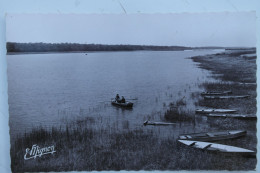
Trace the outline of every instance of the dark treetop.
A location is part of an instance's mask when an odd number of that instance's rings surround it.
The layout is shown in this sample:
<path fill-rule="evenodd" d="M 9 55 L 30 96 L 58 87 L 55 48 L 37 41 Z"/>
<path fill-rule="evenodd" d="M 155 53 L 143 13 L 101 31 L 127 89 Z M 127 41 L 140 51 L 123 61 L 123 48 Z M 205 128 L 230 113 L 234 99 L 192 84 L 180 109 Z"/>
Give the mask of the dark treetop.
<path fill-rule="evenodd" d="M 160 51 L 173 50 L 171 51 L 180 50 L 186 50 L 191 49 L 190 47 L 178 46 L 163 46 L 143 45 L 114 45 L 94 44 L 88 44 L 68 43 L 22 43 L 8 42 L 6 46 L 7 46 L 7 52 L 56 52 L 60 52 L 81 51 L 124 51 L 145 50 L 149 50 Z"/>

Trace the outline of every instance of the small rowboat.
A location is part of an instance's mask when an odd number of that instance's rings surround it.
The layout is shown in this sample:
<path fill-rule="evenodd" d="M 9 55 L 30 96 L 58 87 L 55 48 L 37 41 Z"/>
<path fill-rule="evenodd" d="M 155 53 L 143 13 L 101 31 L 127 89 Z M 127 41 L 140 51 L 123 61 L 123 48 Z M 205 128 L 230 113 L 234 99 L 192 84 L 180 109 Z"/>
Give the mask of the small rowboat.
<path fill-rule="evenodd" d="M 204 99 L 237 99 L 248 98 L 251 96 L 249 95 L 242 95 L 240 96 L 204 96 Z"/>
<path fill-rule="evenodd" d="M 247 132 L 243 130 L 231 130 L 229 131 L 211 132 L 201 133 L 183 134 L 179 136 L 179 139 L 182 140 L 187 140 L 204 141 L 214 141 L 227 139 L 231 139 L 241 137 L 245 135 L 246 135 Z"/>
<path fill-rule="evenodd" d="M 232 91 L 225 91 L 221 92 L 202 92 L 201 95 L 203 96 L 210 95 L 208 96 L 213 95 L 223 95 L 232 94 Z"/>
<path fill-rule="evenodd" d="M 204 142 L 194 141 L 182 140 L 178 140 L 179 142 L 183 144 L 191 147 L 205 150 L 209 151 L 213 151 L 227 153 L 232 153 L 249 154 L 256 154 L 256 152 L 251 150 L 238 147 L 226 145 L 214 143 Z"/>
<path fill-rule="evenodd" d="M 256 119 L 258 118 L 254 115 L 247 115 L 233 114 L 209 114 L 206 116 L 211 117 L 226 118 L 230 118 L 245 119 L 253 119 L 251 120 Z"/>
<path fill-rule="evenodd" d="M 146 127 L 146 125 L 156 125 L 154 126 L 159 125 L 159 126 L 162 125 L 174 125 L 177 123 L 173 123 L 159 122 L 154 122 L 146 121 L 143 123 Z"/>
<path fill-rule="evenodd" d="M 198 109 L 194 112 L 202 114 L 217 113 L 233 113 L 237 112 L 237 110 L 225 109 L 200 109 L 202 110 Z"/>
<path fill-rule="evenodd" d="M 120 103 L 118 102 L 114 99 L 110 101 L 112 102 L 111 103 L 112 105 L 124 108 L 132 108 L 133 107 L 133 103 L 131 102 Z"/>

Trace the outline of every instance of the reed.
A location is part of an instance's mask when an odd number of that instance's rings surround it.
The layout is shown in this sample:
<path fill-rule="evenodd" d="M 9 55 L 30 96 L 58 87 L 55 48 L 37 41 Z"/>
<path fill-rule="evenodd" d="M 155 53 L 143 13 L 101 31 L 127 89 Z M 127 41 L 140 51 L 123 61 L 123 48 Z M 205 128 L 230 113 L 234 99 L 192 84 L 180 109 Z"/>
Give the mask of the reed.
<path fill-rule="evenodd" d="M 195 120 L 194 113 L 191 112 L 193 111 L 186 110 L 179 108 L 171 108 L 167 110 L 164 115 L 165 119 L 168 120 L 176 122 L 177 121 L 193 121 Z"/>
<path fill-rule="evenodd" d="M 32 131 L 21 136 L 16 139 L 14 144 L 11 149 L 12 169 L 13 172 L 23 172 L 27 171 L 31 172 L 44 171 L 66 171 L 121 170 L 234 170 L 251 170 L 255 169 L 256 159 L 250 159 L 239 157 L 226 157 L 226 155 L 212 153 L 187 147 L 180 144 L 175 139 L 169 139 L 161 138 L 152 131 L 145 131 L 142 129 L 121 131 L 121 132 L 111 129 L 106 129 L 94 130 L 87 127 L 83 127 L 79 128 L 73 125 L 66 125 L 65 129 L 53 127 L 49 131 L 42 127 L 36 128 Z M 46 146 L 55 144 L 55 149 L 57 152 L 53 155 L 47 155 L 30 160 L 23 161 L 24 150 L 33 144 L 37 144 L 40 146 Z"/>

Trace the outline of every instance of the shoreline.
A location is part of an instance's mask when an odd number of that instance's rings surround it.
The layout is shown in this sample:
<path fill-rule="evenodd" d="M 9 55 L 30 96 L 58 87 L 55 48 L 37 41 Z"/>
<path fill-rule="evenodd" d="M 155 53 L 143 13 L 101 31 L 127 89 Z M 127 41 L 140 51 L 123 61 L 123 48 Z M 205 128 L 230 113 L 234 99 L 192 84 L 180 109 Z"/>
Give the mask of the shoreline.
<path fill-rule="evenodd" d="M 256 83 L 256 55 L 256 50 L 248 49 L 244 49 L 246 50 L 227 50 L 224 52 L 211 55 L 198 56 L 192 57 L 191 58 L 193 61 L 199 63 L 198 67 L 207 70 L 211 71 L 213 74 L 217 74 L 217 76 L 211 76 L 214 78 L 220 79 L 223 81 L 225 81 L 237 83 Z M 249 55 L 247 54 L 251 54 L 255 55 L 249 58 L 243 55 Z"/>
<path fill-rule="evenodd" d="M 220 80 L 222 82 L 205 82 L 201 84 L 201 87 L 205 89 L 205 91 L 232 91 L 232 95 L 250 95 L 250 97 L 246 99 L 240 99 L 230 100 L 232 99 L 225 100 L 221 100 L 216 99 L 210 100 L 201 99 L 198 101 L 198 105 L 203 107 L 218 108 L 227 108 L 231 109 L 235 108 L 239 110 L 239 113 L 244 114 L 256 114 L 256 95 L 257 97 L 256 88 L 257 87 L 256 80 L 256 56 L 252 58 L 248 59 L 242 55 L 250 53 L 256 53 L 251 51 L 235 52 L 237 51 L 226 51 L 222 53 L 212 55 L 198 56 L 190 58 L 195 62 L 199 63 L 198 67 L 212 72 L 212 77 Z"/>

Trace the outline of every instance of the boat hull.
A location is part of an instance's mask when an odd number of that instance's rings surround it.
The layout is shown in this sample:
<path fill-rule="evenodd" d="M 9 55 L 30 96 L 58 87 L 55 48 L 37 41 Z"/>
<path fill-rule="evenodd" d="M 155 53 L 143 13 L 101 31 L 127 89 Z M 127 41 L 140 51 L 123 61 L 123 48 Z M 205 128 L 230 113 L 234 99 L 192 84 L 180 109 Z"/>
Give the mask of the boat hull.
<path fill-rule="evenodd" d="M 225 91 L 221 92 L 202 92 L 201 95 L 204 96 L 212 96 L 225 95 L 232 94 L 232 91 Z"/>
<path fill-rule="evenodd" d="M 146 125 L 161 126 L 174 125 L 177 123 L 173 123 L 159 122 L 154 122 L 146 121 L 143 123 L 146 127 Z"/>
<path fill-rule="evenodd" d="M 255 116 L 246 115 L 232 114 L 209 114 L 206 116 L 214 118 L 234 118 L 238 119 L 251 120 L 255 120 L 258 118 Z"/>
<path fill-rule="evenodd" d="M 213 132 L 203 133 L 199 133 L 183 134 L 179 136 L 179 139 L 181 140 L 185 140 L 202 141 L 207 141 L 207 142 L 211 141 L 215 141 L 228 139 L 232 139 L 241 137 L 246 135 L 247 132 L 243 130 L 233 130 L 231 131 L 227 131 Z"/>
<path fill-rule="evenodd" d="M 251 96 L 247 95 L 242 95 L 244 96 L 204 96 L 204 99 L 239 99 L 248 98 Z"/>
<path fill-rule="evenodd" d="M 237 110 L 225 109 L 202 109 L 200 110 L 198 109 L 194 112 L 201 114 L 217 113 L 233 113 L 237 112 Z"/>
<path fill-rule="evenodd" d="M 256 152 L 251 150 L 238 147 L 227 145 L 220 144 L 214 143 L 205 142 L 195 141 L 182 140 L 178 140 L 178 142 L 179 142 L 187 146 L 188 146 L 199 149 L 210 151 L 212 151 L 224 153 L 234 153 L 247 154 L 251 154 L 255 155 L 256 153 Z"/>
<path fill-rule="evenodd" d="M 133 103 L 132 102 L 120 103 L 119 103 L 114 100 L 113 101 L 112 99 L 111 104 L 118 107 L 127 108 L 132 108 L 133 107 Z"/>

